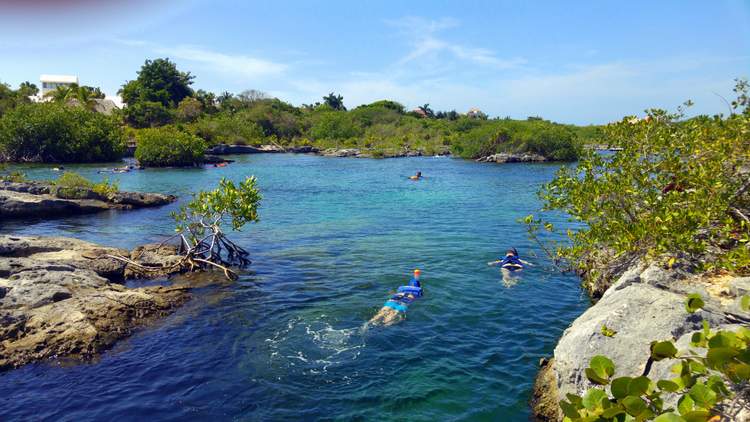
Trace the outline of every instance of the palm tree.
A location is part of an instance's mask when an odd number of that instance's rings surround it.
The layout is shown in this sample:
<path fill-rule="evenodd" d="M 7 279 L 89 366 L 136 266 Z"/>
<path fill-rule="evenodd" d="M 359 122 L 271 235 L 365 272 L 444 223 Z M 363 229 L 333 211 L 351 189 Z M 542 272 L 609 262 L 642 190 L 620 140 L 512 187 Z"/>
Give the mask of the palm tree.
<path fill-rule="evenodd" d="M 343 103 L 343 98 L 341 95 L 337 95 L 332 92 L 328 95 L 323 97 L 324 103 L 331 107 L 332 109 L 346 111 L 346 108 Z"/>
<path fill-rule="evenodd" d="M 426 116 L 430 118 L 434 117 L 434 113 L 432 109 L 429 106 L 427 103 L 423 105 L 418 107 Z"/>
<path fill-rule="evenodd" d="M 68 86 L 62 85 L 57 87 L 56 89 L 45 94 L 45 96 L 54 102 L 64 103 L 74 98 L 75 98 L 75 92 L 78 88 L 78 84 L 72 84 Z"/>

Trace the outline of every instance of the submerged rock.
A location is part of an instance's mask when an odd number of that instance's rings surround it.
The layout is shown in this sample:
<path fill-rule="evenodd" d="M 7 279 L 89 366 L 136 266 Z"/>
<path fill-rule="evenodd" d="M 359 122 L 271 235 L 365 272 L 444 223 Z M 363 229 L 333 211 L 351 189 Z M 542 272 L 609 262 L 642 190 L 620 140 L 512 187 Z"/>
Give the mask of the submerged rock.
<path fill-rule="evenodd" d="M 153 193 L 119 192 L 105 196 L 86 188 L 71 190 L 57 191 L 54 186 L 40 182 L 26 182 L 22 183 L 0 182 L 0 218 L 50 217 L 64 216 L 97 212 L 113 209 L 129 209 L 160 206 L 176 201 L 176 196 Z"/>
<path fill-rule="evenodd" d="M 0 237 L 0 370 L 14 368 L 34 361 L 59 357 L 89 358 L 112 345 L 116 340 L 131 334 L 133 330 L 151 320 L 167 314 L 189 299 L 189 285 L 128 288 L 119 283 L 128 276 L 124 263 L 110 255 L 129 256 L 142 265 L 157 265 L 177 262 L 176 249 L 168 246 L 140 248 L 138 254 L 75 239 L 56 237 L 12 236 L 4 235 Z M 165 269 L 159 276 L 169 275 Z M 172 272 L 181 270 L 172 266 Z M 140 257 L 148 250 L 148 256 Z"/>

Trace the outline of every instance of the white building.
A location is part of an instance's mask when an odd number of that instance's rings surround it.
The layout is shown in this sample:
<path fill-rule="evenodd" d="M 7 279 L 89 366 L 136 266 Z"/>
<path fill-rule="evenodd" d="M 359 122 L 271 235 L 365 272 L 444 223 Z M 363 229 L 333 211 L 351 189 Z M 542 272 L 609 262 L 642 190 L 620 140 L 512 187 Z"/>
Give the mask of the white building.
<path fill-rule="evenodd" d="M 59 87 L 64 86 L 69 86 L 73 84 L 79 84 L 79 80 L 77 76 L 73 75 L 40 75 L 41 88 L 40 95 L 43 99 L 46 94 L 55 90 Z"/>

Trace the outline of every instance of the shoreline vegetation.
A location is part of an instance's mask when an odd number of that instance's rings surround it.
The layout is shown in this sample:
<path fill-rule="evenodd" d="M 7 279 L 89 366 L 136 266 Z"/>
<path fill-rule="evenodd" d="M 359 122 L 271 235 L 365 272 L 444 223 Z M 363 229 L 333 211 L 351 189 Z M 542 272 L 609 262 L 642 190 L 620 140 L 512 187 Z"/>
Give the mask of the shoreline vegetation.
<path fill-rule="evenodd" d="M 295 106 L 256 90 L 249 90 L 236 95 L 226 92 L 219 94 L 192 89 L 194 75 L 179 70 L 169 59 L 146 60 L 134 80 L 125 82 L 119 92 L 126 106 L 107 115 L 97 113 L 94 98 L 100 97 L 98 88 L 76 86 L 59 88 L 48 95 L 46 102 L 34 103 L 27 98 L 39 92 L 33 84 L 25 83 L 16 91 L 0 83 L 0 161 L 61 163 L 113 161 L 131 150 L 139 161 L 148 166 L 191 166 L 200 164 L 205 153 L 230 146 L 238 151 L 249 151 L 245 147 L 257 148 L 259 152 L 287 151 L 317 153 L 329 156 L 382 158 L 421 155 L 451 155 L 462 158 L 498 162 L 496 155 L 545 157 L 543 161 L 575 161 L 585 145 L 595 144 L 601 130 L 601 126 L 579 126 L 555 123 L 535 116 L 522 120 L 492 118 L 475 110 L 464 115 L 454 111 L 433 111 L 427 103 L 411 112 L 395 101 L 382 100 L 348 110 L 341 96 L 333 93 L 323 97 L 322 102 Z"/>
<path fill-rule="evenodd" d="M 546 232 L 555 232 L 555 226 L 531 215 L 524 219 L 532 239 L 536 240 L 560 268 L 578 273 L 594 304 L 564 331 L 551 358 L 541 360 L 531 403 L 537 421 L 613 421 L 636 420 L 712 422 L 750 420 L 750 298 L 750 103 L 747 81 L 737 80 L 731 114 L 684 119 L 682 108 L 674 114 L 651 109 L 645 119 L 626 118 L 605 128 L 604 137 L 619 151 L 609 157 L 587 151 L 575 167 L 564 168 L 539 192 L 546 210 L 563 211 L 583 227 L 568 234 L 567 243 L 546 242 Z"/>

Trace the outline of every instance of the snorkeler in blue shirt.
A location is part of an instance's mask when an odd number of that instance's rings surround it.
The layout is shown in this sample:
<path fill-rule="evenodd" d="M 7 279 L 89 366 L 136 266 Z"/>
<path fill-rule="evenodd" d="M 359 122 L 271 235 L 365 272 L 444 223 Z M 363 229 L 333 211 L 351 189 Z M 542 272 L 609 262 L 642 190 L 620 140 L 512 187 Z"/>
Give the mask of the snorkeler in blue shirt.
<path fill-rule="evenodd" d="M 399 287 L 397 292 L 389 298 L 380 310 L 368 323 L 374 325 L 380 324 L 385 325 L 391 325 L 402 320 L 409 305 L 423 295 L 421 284 L 419 278 L 420 274 L 420 270 L 416 269 L 414 275 L 408 285 Z"/>

